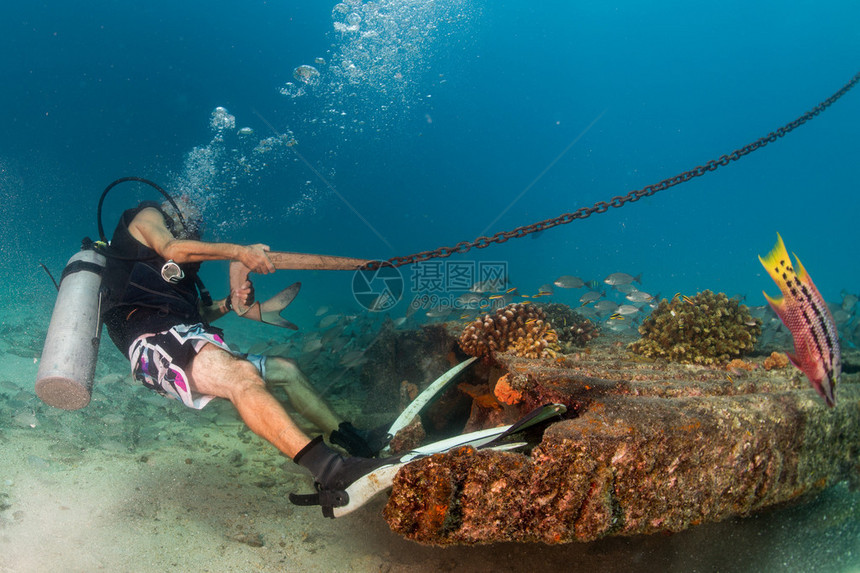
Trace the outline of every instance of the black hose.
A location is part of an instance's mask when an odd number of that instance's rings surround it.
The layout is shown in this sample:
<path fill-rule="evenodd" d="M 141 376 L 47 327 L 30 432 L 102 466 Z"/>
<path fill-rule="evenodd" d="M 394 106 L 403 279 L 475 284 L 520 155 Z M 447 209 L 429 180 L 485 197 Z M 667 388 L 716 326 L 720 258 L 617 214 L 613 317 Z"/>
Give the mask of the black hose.
<path fill-rule="evenodd" d="M 53 283 L 58 292 L 60 287 L 49 270 L 44 263 L 39 263 L 40 265 L 47 274 Z"/>
<path fill-rule="evenodd" d="M 138 177 L 124 177 L 116 180 L 109 184 L 102 193 L 99 200 L 97 208 L 97 220 L 99 236 L 102 242 L 107 243 L 108 241 L 105 234 L 102 222 L 102 207 L 106 196 L 112 188 L 121 183 L 131 181 L 140 182 L 151 186 L 161 193 L 174 209 L 183 227 L 187 228 L 185 219 L 176 203 L 169 193 L 152 181 Z"/>

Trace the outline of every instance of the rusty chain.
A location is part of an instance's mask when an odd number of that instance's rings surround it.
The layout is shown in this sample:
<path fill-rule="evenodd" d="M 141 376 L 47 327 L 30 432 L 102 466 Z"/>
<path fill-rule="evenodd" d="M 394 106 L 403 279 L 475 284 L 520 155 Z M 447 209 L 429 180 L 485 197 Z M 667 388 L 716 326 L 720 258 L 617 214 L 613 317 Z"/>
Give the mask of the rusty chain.
<path fill-rule="evenodd" d="M 727 165 L 779 139 L 818 115 L 840 98 L 860 81 L 860 73 L 857 73 L 852 79 L 830 97 L 796 119 L 763 137 L 732 152 L 689 170 L 638 190 L 630 191 L 627 195 L 613 197 L 608 201 L 600 201 L 589 207 L 584 207 L 570 213 L 566 213 L 559 216 L 516 228 L 510 231 L 499 232 L 490 237 L 482 236 L 472 241 L 466 241 L 458 243 L 452 247 L 442 247 L 432 250 L 415 253 L 404 257 L 393 257 L 384 262 L 376 261 L 368 264 L 365 268 L 372 270 L 386 263 L 396 267 L 437 258 L 445 258 L 457 253 L 465 253 L 474 248 L 486 248 L 492 244 L 503 243 L 513 238 L 520 238 L 530 234 L 589 217 L 593 214 L 607 212 L 610 207 L 617 208 L 690 180 Z"/>

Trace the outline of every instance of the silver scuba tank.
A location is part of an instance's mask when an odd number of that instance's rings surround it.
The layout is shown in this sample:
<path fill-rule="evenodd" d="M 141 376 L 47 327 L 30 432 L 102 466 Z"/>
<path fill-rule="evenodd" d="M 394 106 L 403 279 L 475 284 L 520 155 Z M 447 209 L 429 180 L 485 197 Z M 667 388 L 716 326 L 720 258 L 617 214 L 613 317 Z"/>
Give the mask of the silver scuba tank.
<path fill-rule="evenodd" d="M 40 399 L 50 406 L 70 410 L 84 408 L 90 400 L 101 333 L 100 306 L 99 292 L 106 261 L 105 257 L 92 250 L 82 250 L 71 257 L 63 272 L 59 290 L 41 357 L 36 379 L 35 390 Z"/>

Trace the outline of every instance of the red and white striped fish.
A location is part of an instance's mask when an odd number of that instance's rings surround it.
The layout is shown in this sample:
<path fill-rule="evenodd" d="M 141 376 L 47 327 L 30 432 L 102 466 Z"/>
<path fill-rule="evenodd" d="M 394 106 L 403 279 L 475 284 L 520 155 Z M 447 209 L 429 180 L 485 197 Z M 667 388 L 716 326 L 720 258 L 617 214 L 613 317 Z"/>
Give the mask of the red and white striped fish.
<path fill-rule="evenodd" d="M 783 298 L 773 298 L 762 292 L 773 309 L 792 334 L 794 340 L 795 354 L 788 354 L 790 361 L 805 374 L 814 388 L 824 399 L 829 407 L 833 407 L 835 403 L 835 388 L 840 378 L 842 369 L 840 348 L 837 331 L 833 318 L 823 299 L 799 259 L 795 254 L 796 270 L 792 265 L 781 236 L 777 234 L 778 242 L 772 251 L 764 258 L 758 258 L 782 292 Z"/>

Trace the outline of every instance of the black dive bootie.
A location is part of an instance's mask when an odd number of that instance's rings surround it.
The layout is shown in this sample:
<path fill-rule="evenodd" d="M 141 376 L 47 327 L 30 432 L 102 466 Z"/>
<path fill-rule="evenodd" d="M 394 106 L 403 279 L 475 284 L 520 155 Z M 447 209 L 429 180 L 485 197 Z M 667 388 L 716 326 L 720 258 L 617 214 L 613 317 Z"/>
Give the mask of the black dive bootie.
<path fill-rule="evenodd" d="M 345 506 L 349 503 L 349 496 L 346 490 L 353 482 L 388 462 L 384 460 L 355 457 L 344 457 L 327 446 L 323 441 L 322 436 L 317 436 L 292 459 L 295 463 L 310 470 L 314 477 L 317 494 L 290 494 L 289 500 L 296 505 L 321 505 L 324 516 L 333 518 L 333 508 Z"/>
<path fill-rule="evenodd" d="M 360 430 L 348 422 L 342 422 L 337 429 L 330 434 L 330 442 L 342 447 L 351 455 L 366 458 L 376 457 L 379 453 L 390 441 L 392 437 L 388 432 L 388 424 L 371 430 Z"/>

